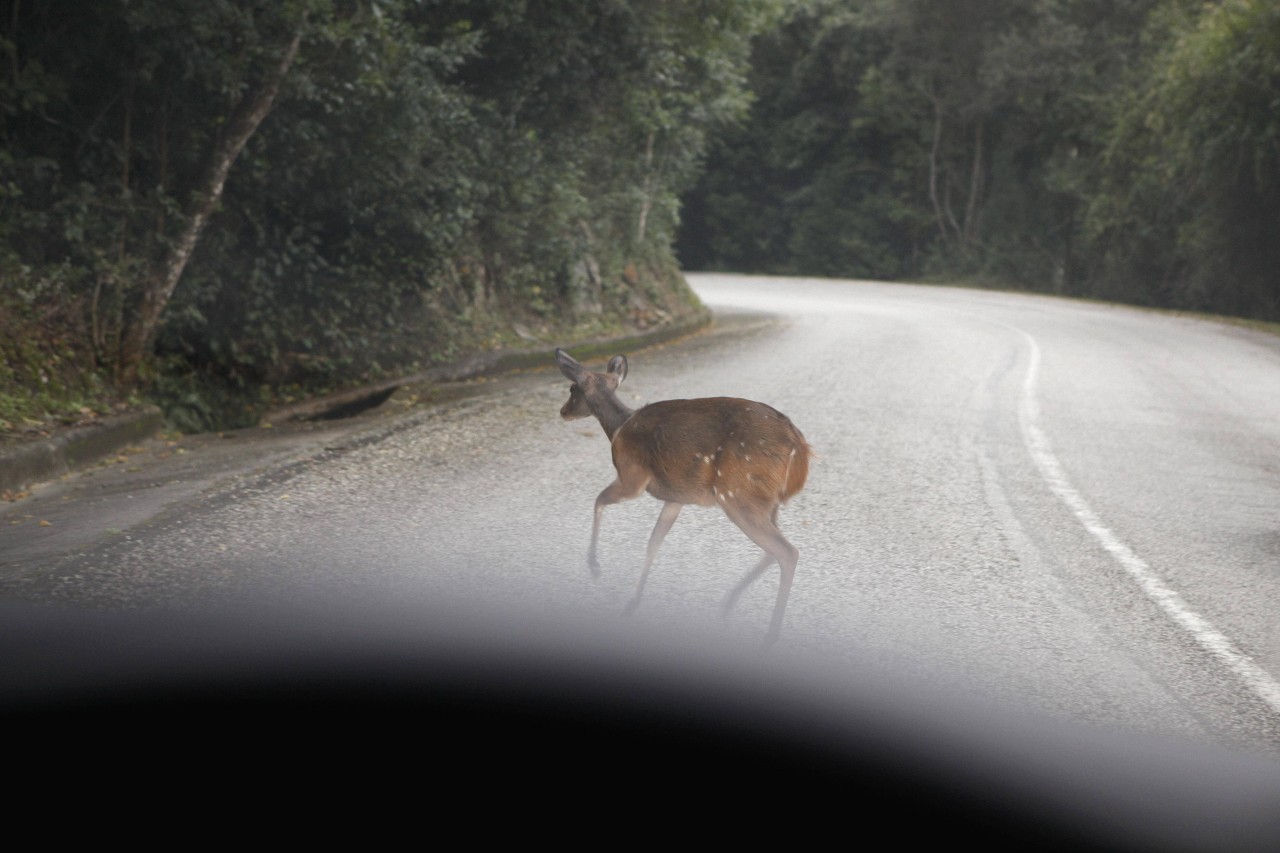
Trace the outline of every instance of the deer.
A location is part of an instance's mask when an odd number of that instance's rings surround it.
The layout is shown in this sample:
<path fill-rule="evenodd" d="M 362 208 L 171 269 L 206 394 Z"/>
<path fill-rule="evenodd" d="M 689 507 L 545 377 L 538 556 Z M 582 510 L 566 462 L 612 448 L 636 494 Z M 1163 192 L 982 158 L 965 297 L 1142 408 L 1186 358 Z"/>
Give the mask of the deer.
<path fill-rule="evenodd" d="M 739 529 L 765 552 L 763 557 L 729 592 L 720 609 L 727 616 L 741 594 L 775 562 L 782 574 L 764 646 L 771 646 L 779 636 L 800 553 L 779 530 L 778 508 L 804 488 L 813 451 L 798 428 L 785 415 L 765 403 L 731 397 L 663 400 L 633 410 L 618 397 L 617 389 L 628 373 L 628 360 L 621 354 L 610 359 L 603 373 L 589 370 L 559 347 L 554 355 L 560 370 L 572 383 L 560 414 L 567 421 L 595 416 L 610 441 L 616 479 L 597 496 L 587 561 L 593 576 L 601 576 L 597 547 L 604 507 L 648 493 L 664 503 L 648 544 L 637 588 L 624 613 L 631 614 L 639 604 L 658 549 L 685 505 L 718 506 Z"/>

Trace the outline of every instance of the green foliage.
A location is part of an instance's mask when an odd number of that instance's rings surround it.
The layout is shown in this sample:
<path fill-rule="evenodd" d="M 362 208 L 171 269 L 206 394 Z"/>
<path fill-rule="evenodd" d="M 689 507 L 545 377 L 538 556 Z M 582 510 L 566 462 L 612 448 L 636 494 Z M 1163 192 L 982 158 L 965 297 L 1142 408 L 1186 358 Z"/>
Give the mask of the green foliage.
<path fill-rule="evenodd" d="M 1088 236 L 1098 251 L 1096 278 L 1113 288 L 1128 280 L 1147 283 L 1139 299 L 1176 308 L 1215 310 L 1263 319 L 1280 319 L 1280 292 L 1275 275 L 1280 268 L 1280 246 L 1274 236 L 1280 217 L 1280 9 L 1271 3 L 1235 0 L 1217 5 L 1178 4 L 1153 19 L 1147 37 L 1153 45 L 1137 72 L 1146 85 L 1118 94 L 1110 104 L 1110 141 L 1088 210 Z"/>
<path fill-rule="evenodd" d="M 44 430 L 53 425 L 75 423 L 111 413 L 122 400 L 116 396 L 99 371 L 94 370 L 83 332 L 77 325 L 78 312 L 68 310 L 64 304 L 42 298 L 43 292 L 56 286 L 48 279 L 33 281 L 20 269 L 4 268 L 6 280 L 17 285 L 10 291 L 0 292 L 0 435 Z"/>
<path fill-rule="evenodd" d="M 1056 292 L 1270 318 L 1280 317 L 1280 243 L 1274 236 L 1280 212 L 1280 6 L 1264 0 L 1136 0 L 1120 4 L 1105 0 L 865 0 L 821 0 L 796 6 L 783 25 L 756 38 L 749 84 L 758 97 L 746 121 L 712 140 L 708 170 L 688 196 L 678 252 L 688 267 L 882 277 L 967 276 Z"/>
<path fill-rule="evenodd" d="M 920 219 L 902 200 L 910 191 L 916 167 L 907 155 L 912 129 L 893 126 L 892 118 L 902 115 L 885 94 L 874 61 L 886 53 L 881 39 L 827 5 L 801 8 L 781 27 L 761 37 L 755 45 L 750 85 L 757 97 L 749 119 L 713 141 L 707 169 L 696 189 L 686 197 L 685 226 L 678 237 L 681 260 L 692 268 L 744 268 L 770 272 L 891 276 L 907 274 L 914 247 L 919 243 Z M 886 121 L 869 120 L 869 112 L 882 114 Z"/>
<path fill-rule="evenodd" d="M 197 368 L 180 358 L 169 358 L 158 366 L 155 379 L 149 390 L 149 397 L 163 410 L 169 428 L 186 433 L 242 428 L 256 425 L 264 408 L 269 404 L 271 395 L 265 385 L 252 386 L 242 381 L 231 381 L 223 374 Z"/>
<path fill-rule="evenodd" d="M 0 263 L 25 270 L 22 286 L 77 316 L 93 369 L 110 374 L 120 368 L 122 344 L 139 315 L 144 282 L 154 282 L 174 252 L 235 116 L 301 27 L 302 43 L 268 115 L 233 162 L 225 189 L 163 314 L 149 380 L 176 418 L 190 425 L 233 423 L 285 386 L 326 387 L 434 361 L 449 351 L 494 343 L 515 320 L 534 328 L 658 320 L 667 312 L 689 310 L 687 289 L 663 287 L 648 316 L 635 316 L 635 304 L 650 304 L 641 282 L 678 276 L 671 255 L 680 192 L 693 180 L 710 130 L 743 114 L 749 101 L 744 84 L 750 38 L 778 15 L 776 0 L 659 0 L 641 5 L 620 0 L 461 0 L 100 0 L 66 17 L 60 0 L 24 0 L 0 27 L 0 253 Z"/>

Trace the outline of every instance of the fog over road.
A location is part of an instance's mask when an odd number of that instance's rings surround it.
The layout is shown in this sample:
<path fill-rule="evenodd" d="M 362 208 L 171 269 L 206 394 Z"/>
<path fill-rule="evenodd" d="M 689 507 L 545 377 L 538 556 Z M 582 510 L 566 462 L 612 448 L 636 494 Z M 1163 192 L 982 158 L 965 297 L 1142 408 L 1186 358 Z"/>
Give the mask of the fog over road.
<path fill-rule="evenodd" d="M 1046 297 L 913 285 L 693 274 L 689 281 L 725 324 L 720 332 L 633 354 L 621 395 L 631 405 L 677 397 L 736 396 L 765 401 L 792 417 L 817 452 L 807 488 L 780 512 L 780 524 L 801 555 L 778 653 L 840 657 L 924 677 L 1077 720 L 1280 750 L 1280 338 L 1226 323 Z M 123 607 L 303 597 L 478 602 L 562 618 L 591 613 L 662 631 L 685 629 L 705 641 L 750 646 L 765 633 L 776 591 L 776 570 L 766 574 L 722 620 L 719 600 L 757 558 L 758 550 L 716 509 L 687 508 L 665 541 L 638 611 L 623 618 L 660 504 L 648 496 L 606 509 L 601 536 L 602 578 L 592 579 L 585 562 L 594 497 L 613 477 L 608 443 L 595 421 L 560 421 L 568 386 L 548 358 L 547 369 L 505 377 L 484 395 L 407 414 L 392 429 L 204 494 L 106 543 L 0 580 L 0 597 Z"/>

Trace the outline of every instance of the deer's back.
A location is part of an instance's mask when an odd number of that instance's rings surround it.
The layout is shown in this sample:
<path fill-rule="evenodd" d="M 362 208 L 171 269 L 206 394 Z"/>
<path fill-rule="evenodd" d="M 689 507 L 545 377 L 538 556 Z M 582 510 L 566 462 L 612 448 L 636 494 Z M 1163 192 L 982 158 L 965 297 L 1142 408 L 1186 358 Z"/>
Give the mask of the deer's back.
<path fill-rule="evenodd" d="M 647 490 L 659 499 L 707 506 L 728 501 L 747 501 L 772 508 L 801 490 L 807 476 L 809 448 L 802 434 L 786 416 L 766 404 L 738 398 L 719 397 L 655 402 L 636 411 L 613 436 L 613 458 L 620 475 L 641 470 L 650 478 Z"/>

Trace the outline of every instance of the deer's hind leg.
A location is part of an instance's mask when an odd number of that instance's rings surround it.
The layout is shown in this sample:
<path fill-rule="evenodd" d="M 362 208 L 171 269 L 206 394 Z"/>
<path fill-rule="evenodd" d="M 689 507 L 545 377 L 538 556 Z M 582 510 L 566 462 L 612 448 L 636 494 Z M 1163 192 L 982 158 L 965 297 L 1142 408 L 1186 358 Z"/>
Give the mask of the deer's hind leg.
<path fill-rule="evenodd" d="M 721 609 L 722 615 L 727 616 L 734 608 L 738 599 L 744 591 L 752 585 L 777 559 L 773 554 L 766 550 L 760 562 L 744 575 L 725 597 Z M 770 516 L 771 522 L 776 529 L 779 507 L 775 507 Z"/>
<path fill-rule="evenodd" d="M 748 506 L 735 505 L 727 500 L 723 505 L 728 516 L 748 537 L 765 551 L 765 557 L 743 577 L 730 592 L 724 604 L 724 612 L 728 612 L 742 592 L 761 575 L 772 563 L 777 562 L 780 569 L 780 582 L 769 629 L 764 644 L 769 645 L 777 639 L 781 628 L 798 561 L 799 552 L 781 533 L 777 526 L 778 507 L 774 506 L 768 513 Z"/>
<path fill-rule="evenodd" d="M 760 577 L 769 566 L 776 562 L 776 557 L 766 552 L 760 562 L 743 576 L 727 594 L 721 606 L 722 615 L 727 616 L 734 608 L 738 599 L 744 591 Z"/>

